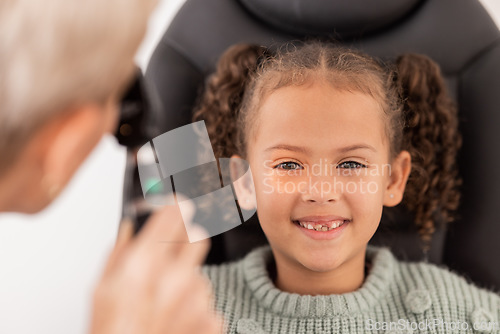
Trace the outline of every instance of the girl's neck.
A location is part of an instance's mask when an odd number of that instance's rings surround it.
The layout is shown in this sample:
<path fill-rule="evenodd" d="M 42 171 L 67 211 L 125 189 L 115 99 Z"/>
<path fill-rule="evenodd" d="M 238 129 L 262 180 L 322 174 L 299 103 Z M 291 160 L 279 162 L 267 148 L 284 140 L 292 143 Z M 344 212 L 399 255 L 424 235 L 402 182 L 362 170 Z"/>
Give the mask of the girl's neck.
<path fill-rule="evenodd" d="M 341 294 L 355 291 L 361 287 L 365 278 L 365 252 L 361 252 L 359 255 L 335 269 L 327 272 L 318 272 L 312 271 L 298 263 L 289 261 L 275 252 L 273 252 L 276 263 L 274 267 L 276 271 L 273 279 L 277 288 L 285 292 L 296 293 L 302 295 L 320 295 Z"/>

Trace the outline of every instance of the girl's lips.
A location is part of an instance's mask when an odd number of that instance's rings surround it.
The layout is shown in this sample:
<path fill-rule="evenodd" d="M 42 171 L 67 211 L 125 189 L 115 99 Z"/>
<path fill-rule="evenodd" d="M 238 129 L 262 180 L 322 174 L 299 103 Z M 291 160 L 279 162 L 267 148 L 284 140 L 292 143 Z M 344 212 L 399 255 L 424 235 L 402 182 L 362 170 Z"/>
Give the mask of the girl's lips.
<path fill-rule="evenodd" d="M 343 231 L 350 223 L 351 221 L 347 219 L 341 220 L 343 219 L 337 219 L 336 222 L 343 221 L 339 226 L 332 229 L 326 231 L 307 228 L 300 225 L 301 221 L 295 220 L 292 221 L 295 226 L 303 233 L 308 237 L 315 240 L 328 240 L 333 239 L 339 236 Z M 335 221 L 320 220 L 316 220 L 315 223 L 329 226 L 333 225 Z M 305 220 L 302 225 L 308 225 Z"/>
<path fill-rule="evenodd" d="M 328 216 L 307 216 L 295 219 L 293 220 L 298 221 L 308 221 L 323 222 L 341 220 L 341 221 L 350 220 L 347 218 L 339 216 L 330 215 Z"/>

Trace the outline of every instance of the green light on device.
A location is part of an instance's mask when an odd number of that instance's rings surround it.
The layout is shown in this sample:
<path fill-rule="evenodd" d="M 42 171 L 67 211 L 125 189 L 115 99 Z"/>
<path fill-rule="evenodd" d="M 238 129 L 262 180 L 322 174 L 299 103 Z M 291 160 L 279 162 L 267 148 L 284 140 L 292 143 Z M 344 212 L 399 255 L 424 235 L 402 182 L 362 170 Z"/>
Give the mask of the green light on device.
<path fill-rule="evenodd" d="M 148 193 L 153 194 L 159 194 L 163 192 L 163 186 L 162 181 L 156 178 L 148 178 L 145 183 L 146 187 Z"/>

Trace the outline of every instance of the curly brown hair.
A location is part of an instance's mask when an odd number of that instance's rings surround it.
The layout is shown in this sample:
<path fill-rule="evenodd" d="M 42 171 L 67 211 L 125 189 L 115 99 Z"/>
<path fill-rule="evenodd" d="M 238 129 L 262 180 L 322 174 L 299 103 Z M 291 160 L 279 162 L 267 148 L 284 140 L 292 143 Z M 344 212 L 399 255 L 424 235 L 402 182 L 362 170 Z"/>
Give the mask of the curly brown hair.
<path fill-rule="evenodd" d="M 461 183 L 455 158 L 461 145 L 461 137 L 458 131 L 457 108 L 449 96 L 438 65 L 427 56 L 412 54 L 401 55 L 392 63 L 384 63 L 363 53 L 334 45 L 330 43 L 307 42 L 299 46 L 289 44 L 273 52 L 262 46 L 243 44 L 232 46 L 221 56 L 215 72 L 209 79 L 193 119 L 205 121 L 216 157 L 229 157 L 236 153 L 245 159 L 247 149 L 246 144 L 252 135 L 258 113 L 259 103 L 265 96 L 282 87 L 304 84 L 318 78 L 326 79 L 337 89 L 360 92 L 371 96 L 381 104 L 384 114 L 387 136 L 390 140 L 390 160 L 406 149 L 412 156 L 412 168 L 406 188 L 403 204 L 414 213 L 419 234 L 424 242 L 424 248 L 428 248 L 437 222 L 446 223 L 453 220 L 453 213 L 458 207 L 460 194 L 458 189 Z"/>

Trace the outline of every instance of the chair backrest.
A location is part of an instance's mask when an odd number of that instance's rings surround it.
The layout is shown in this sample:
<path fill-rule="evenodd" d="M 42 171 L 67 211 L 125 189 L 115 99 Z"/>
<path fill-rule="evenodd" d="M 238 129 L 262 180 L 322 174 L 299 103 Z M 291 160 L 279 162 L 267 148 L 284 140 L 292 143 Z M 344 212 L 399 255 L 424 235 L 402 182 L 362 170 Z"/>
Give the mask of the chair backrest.
<path fill-rule="evenodd" d="M 408 52 L 426 54 L 440 64 L 451 93 L 458 103 L 463 144 L 459 157 L 459 164 L 464 183 L 462 189 L 463 196 L 458 219 L 446 228 L 440 228 L 435 235 L 428 261 L 446 265 L 475 281 L 479 285 L 500 290 L 500 261 L 497 254 L 500 249 L 500 151 L 497 146 L 500 141 L 500 32 L 478 0 L 381 0 L 369 2 L 361 0 L 273 0 L 187 0 L 163 36 L 150 61 L 146 74 L 146 79 L 155 85 L 163 102 L 164 110 L 157 117 L 162 133 L 191 122 L 192 109 L 208 74 L 212 72 L 221 53 L 234 43 L 247 42 L 270 46 L 312 36 L 327 36 L 335 38 L 338 42 L 384 59 Z M 371 242 L 389 246 L 398 257 L 408 260 L 422 260 L 422 254 L 411 215 L 400 207 L 393 220 L 384 215 L 382 223 Z M 241 226 L 214 238 L 208 261 L 214 263 L 238 258 L 257 245 L 267 242 L 255 218 Z"/>

